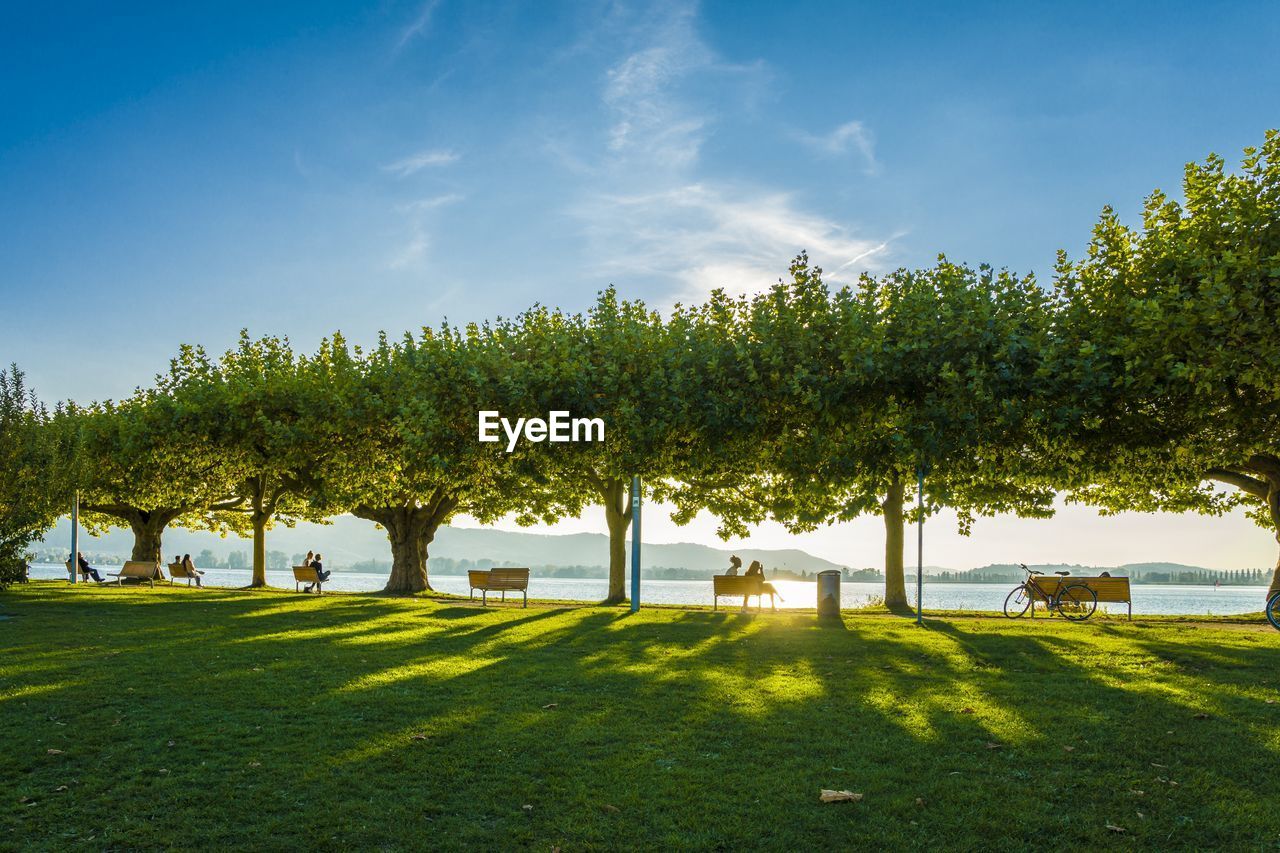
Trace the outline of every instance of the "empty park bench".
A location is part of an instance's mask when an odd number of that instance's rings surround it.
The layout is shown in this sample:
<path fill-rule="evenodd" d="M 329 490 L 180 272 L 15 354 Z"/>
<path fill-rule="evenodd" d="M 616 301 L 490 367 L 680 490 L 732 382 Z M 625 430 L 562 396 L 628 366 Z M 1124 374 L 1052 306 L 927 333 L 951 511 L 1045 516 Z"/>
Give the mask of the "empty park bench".
<path fill-rule="evenodd" d="M 295 576 L 295 591 L 300 591 L 301 583 L 314 584 L 316 594 L 321 594 L 322 590 L 322 583 L 319 578 L 317 570 L 313 566 L 307 565 L 305 566 L 296 566 L 292 567 L 294 578 Z"/>
<path fill-rule="evenodd" d="M 159 567 L 157 563 L 146 561 L 126 561 L 118 573 L 110 573 L 106 576 L 115 578 L 117 584 L 122 585 L 124 579 L 135 579 L 139 581 L 146 580 L 152 587 L 156 577 L 159 573 Z"/>
<path fill-rule="evenodd" d="M 742 596 L 745 608 L 749 596 L 756 596 L 758 600 L 758 610 L 762 608 L 762 599 L 764 579 L 761 575 L 714 575 L 713 580 L 713 610 L 718 609 L 718 599 L 722 596 Z M 773 607 L 776 611 L 776 602 Z"/>
<path fill-rule="evenodd" d="M 1093 591 L 1098 603 L 1125 603 L 1128 608 L 1128 618 L 1132 621 L 1132 607 L 1130 577 L 1111 577 L 1044 575 L 1038 575 L 1032 580 L 1050 601 L 1058 591 L 1060 586 L 1069 585 L 1083 585 Z M 1031 600 L 1032 616 L 1034 616 L 1035 600 L 1034 595 Z"/>
<path fill-rule="evenodd" d="M 482 591 L 482 605 L 487 605 L 487 591 L 500 591 L 505 602 L 505 591 L 521 591 L 523 596 L 523 606 L 527 608 L 527 590 L 530 573 L 529 568 L 495 568 L 488 570 L 468 570 L 470 589 L 469 596 L 473 599 L 475 590 Z"/>

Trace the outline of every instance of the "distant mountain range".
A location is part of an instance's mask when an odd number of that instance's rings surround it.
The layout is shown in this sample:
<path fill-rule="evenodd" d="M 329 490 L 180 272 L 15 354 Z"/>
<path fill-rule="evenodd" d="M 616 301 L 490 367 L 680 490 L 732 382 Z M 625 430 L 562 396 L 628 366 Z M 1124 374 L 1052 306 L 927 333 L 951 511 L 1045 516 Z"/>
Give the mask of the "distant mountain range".
<path fill-rule="evenodd" d="M 586 533 L 559 535 L 446 526 L 440 529 L 430 549 L 431 557 L 446 561 L 546 567 L 577 567 L 602 570 L 608 561 L 608 539 L 604 534 Z M 339 516 L 326 525 L 303 523 L 294 528 L 279 527 L 267 533 L 267 549 L 293 556 L 312 550 L 325 554 L 327 564 L 339 570 L 362 564 L 364 570 L 381 570 L 369 563 L 389 565 L 390 549 L 384 532 L 370 522 L 350 516 Z M 642 565 L 646 573 L 661 569 L 676 569 L 702 575 L 717 573 L 728 567 L 731 554 L 737 554 L 746 565 L 758 559 L 769 569 L 809 573 L 845 567 L 798 549 L 727 549 L 691 543 L 660 544 L 646 543 L 642 550 Z M 251 553 L 251 540 L 173 528 L 164 533 L 164 557 L 184 553 L 195 555 L 207 549 L 222 561 L 232 552 Z M 1047 573 L 1060 570 L 1093 574 L 1105 570 L 1139 580 L 1155 576 L 1184 577 L 1220 574 L 1202 567 L 1164 562 L 1149 562 L 1107 567 L 1055 564 L 1031 566 Z M 995 564 L 961 571 L 926 565 L 925 576 L 951 581 L 1009 580 L 1022 577 L 1017 564 Z M 82 532 L 81 549 L 87 554 L 126 559 L 132 550 L 132 535 L 128 530 L 114 529 L 100 537 L 89 537 Z M 36 549 L 57 552 L 63 560 L 70 541 L 70 522 L 63 518 Z"/>
<path fill-rule="evenodd" d="M 591 533 L 556 535 L 446 526 L 441 528 L 430 548 L 431 557 L 514 565 L 602 567 L 608 565 L 608 536 Z M 313 550 L 326 554 L 328 564 L 340 569 L 367 561 L 390 561 L 390 549 L 384 532 L 369 522 L 349 516 L 339 516 L 327 525 L 301 524 L 294 528 L 277 528 L 267 532 L 267 548 L 291 555 Z M 745 566 L 758 559 L 767 567 L 810 573 L 843 567 L 798 549 L 721 549 L 693 543 L 659 544 L 646 542 L 641 550 L 643 568 L 676 568 L 711 573 L 727 568 L 730 554 L 738 554 Z M 172 528 L 163 535 L 164 556 L 209 550 L 221 560 L 234 551 L 251 552 L 251 541 L 234 537 L 223 538 L 208 532 Z M 99 537 L 89 537 L 81 531 L 81 551 L 127 558 L 132 549 L 133 536 L 128 530 L 114 529 Z M 44 539 L 41 548 L 62 551 L 69 548 L 70 524 L 64 518 Z"/>

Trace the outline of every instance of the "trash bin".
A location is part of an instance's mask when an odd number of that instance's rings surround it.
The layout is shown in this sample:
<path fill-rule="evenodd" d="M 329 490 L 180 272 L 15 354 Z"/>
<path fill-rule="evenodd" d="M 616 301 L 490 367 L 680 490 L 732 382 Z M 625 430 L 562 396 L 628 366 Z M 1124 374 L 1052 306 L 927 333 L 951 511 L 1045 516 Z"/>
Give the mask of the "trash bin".
<path fill-rule="evenodd" d="M 841 574 L 838 570 L 826 570 L 818 573 L 817 578 L 817 612 L 819 617 L 837 617 L 840 612 L 840 592 Z"/>

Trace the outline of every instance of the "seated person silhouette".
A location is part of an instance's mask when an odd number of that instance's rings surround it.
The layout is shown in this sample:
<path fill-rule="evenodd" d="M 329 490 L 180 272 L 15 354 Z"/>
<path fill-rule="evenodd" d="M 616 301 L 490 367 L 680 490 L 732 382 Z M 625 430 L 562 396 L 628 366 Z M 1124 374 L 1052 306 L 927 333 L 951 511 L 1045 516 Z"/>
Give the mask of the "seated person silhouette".
<path fill-rule="evenodd" d="M 761 588 L 761 598 L 766 594 L 770 596 L 771 600 L 771 606 L 776 610 L 776 600 L 783 600 L 777 592 L 775 587 L 769 582 L 763 582 Z M 763 580 L 764 574 L 763 565 L 759 560 L 755 560 L 750 565 L 744 576 L 749 577 L 754 576 L 758 576 Z M 744 603 L 743 608 L 746 609 L 747 605 L 748 596 L 744 596 Z"/>

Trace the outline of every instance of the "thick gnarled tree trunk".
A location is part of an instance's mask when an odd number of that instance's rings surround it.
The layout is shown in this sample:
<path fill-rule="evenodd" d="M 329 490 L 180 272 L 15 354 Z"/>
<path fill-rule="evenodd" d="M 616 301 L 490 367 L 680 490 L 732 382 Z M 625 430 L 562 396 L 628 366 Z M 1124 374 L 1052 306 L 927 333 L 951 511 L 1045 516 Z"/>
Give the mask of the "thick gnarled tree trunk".
<path fill-rule="evenodd" d="M 885 529 L 885 605 L 890 608 L 900 609 L 909 607 L 905 584 L 904 559 L 904 505 L 905 485 L 900 477 L 896 476 L 890 482 L 881 506 Z"/>
<path fill-rule="evenodd" d="M 361 505 L 352 510 L 353 514 L 381 525 L 387 533 L 392 552 L 392 570 L 384 591 L 391 594 L 412 594 L 431 590 L 428 571 L 429 547 L 439 527 L 452 515 L 458 504 L 457 499 L 438 491 L 426 503 L 420 504 L 416 501 L 408 501 L 398 506 L 379 506 Z"/>
<path fill-rule="evenodd" d="M 82 506 L 82 510 L 112 517 L 128 525 L 134 537 L 130 560 L 160 564 L 162 560 L 162 539 L 164 531 L 171 522 L 183 513 L 186 509 L 169 507 L 147 510 L 123 504 L 99 504 L 87 503 Z"/>

